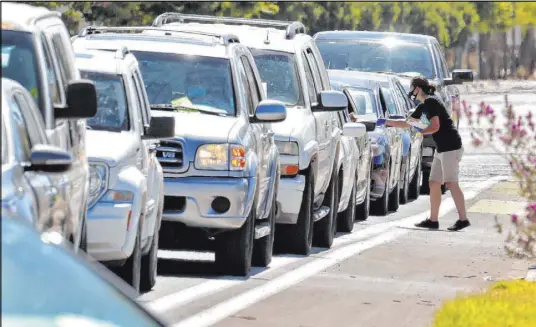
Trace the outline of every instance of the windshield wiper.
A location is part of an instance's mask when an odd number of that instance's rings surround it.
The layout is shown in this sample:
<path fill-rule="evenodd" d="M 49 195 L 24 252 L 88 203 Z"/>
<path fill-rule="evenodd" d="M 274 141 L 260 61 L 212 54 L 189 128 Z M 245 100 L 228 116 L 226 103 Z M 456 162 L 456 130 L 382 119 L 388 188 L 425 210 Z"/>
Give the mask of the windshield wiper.
<path fill-rule="evenodd" d="M 202 108 L 204 109 L 190 107 L 181 105 L 165 104 L 152 104 L 150 109 L 173 111 L 197 112 L 221 116 L 227 116 L 227 112 L 223 110 L 216 109 L 212 109 Z"/>

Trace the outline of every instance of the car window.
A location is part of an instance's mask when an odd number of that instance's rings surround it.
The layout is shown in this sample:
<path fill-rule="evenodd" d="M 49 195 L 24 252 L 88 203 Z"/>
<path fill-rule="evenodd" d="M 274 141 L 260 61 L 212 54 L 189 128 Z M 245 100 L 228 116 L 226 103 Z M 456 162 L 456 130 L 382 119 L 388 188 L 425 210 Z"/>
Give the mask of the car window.
<path fill-rule="evenodd" d="M 168 105 L 170 104 L 193 109 L 197 108 L 221 111 L 222 114 L 235 115 L 235 99 L 231 71 L 231 65 L 229 59 L 166 53 L 138 51 L 131 51 L 138 60 L 149 100 L 151 105 L 162 104 Z"/>
<path fill-rule="evenodd" d="M 314 58 L 312 54 L 312 49 L 308 48 L 305 55 L 308 63 L 313 75 L 314 84 L 315 86 L 316 94 L 319 94 L 322 90 L 322 83 L 319 70 L 315 59 Z"/>
<path fill-rule="evenodd" d="M 250 89 L 251 95 L 253 102 L 254 110 L 259 103 L 261 98 L 260 95 L 260 91 L 256 82 L 254 72 L 252 67 L 247 57 L 243 56 L 242 55 L 241 60 L 244 68 L 246 72 L 246 76 L 248 81 L 248 84 Z M 250 114 L 254 114 L 254 111 L 253 113 Z"/>
<path fill-rule="evenodd" d="M 27 101 L 25 96 L 19 92 L 15 92 L 15 100 L 22 114 L 30 140 L 30 148 L 38 144 L 48 144 L 47 136 L 44 131 L 44 124 L 42 120 L 41 116 L 35 115 L 36 109 L 35 104 Z"/>
<path fill-rule="evenodd" d="M 66 53 L 65 44 L 62 39 L 59 28 L 56 28 L 51 36 L 52 46 L 57 58 L 64 85 L 66 87 L 69 81 L 74 80 L 76 77 L 73 72 L 68 58 L 68 54 Z"/>
<path fill-rule="evenodd" d="M 304 53 L 302 53 L 302 59 L 306 77 L 307 87 L 308 91 L 309 101 L 311 105 L 317 103 L 317 94 L 311 69 Z"/>
<path fill-rule="evenodd" d="M 243 87 L 242 89 L 245 93 L 246 103 L 248 115 L 253 115 L 255 109 L 251 90 L 244 65 L 243 61 L 239 61 L 239 63 L 237 66 L 239 77 L 242 82 Z"/>
<path fill-rule="evenodd" d="M 97 112 L 95 116 L 87 120 L 87 125 L 90 129 L 117 132 L 130 130 L 130 119 L 128 110 L 126 92 L 122 76 L 114 74 L 83 71 L 80 71 L 82 78 L 92 80 L 95 84 L 97 95 Z"/>
<path fill-rule="evenodd" d="M 439 45 L 434 43 L 434 46 L 438 55 L 438 60 L 440 64 L 441 70 L 444 78 L 449 78 L 450 76 L 448 66 L 445 61 L 445 57 L 439 46 Z"/>
<path fill-rule="evenodd" d="M 397 115 L 398 111 L 396 103 L 394 98 L 394 94 L 393 94 L 391 89 L 387 87 L 381 87 L 383 98 L 385 102 L 389 115 Z"/>
<path fill-rule="evenodd" d="M 65 249 L 52 243 L 42 241 L 40 235 L 32 228 L 18 219 L 3 216 L 1 220 L 2 272 L 2 288 L 1 292 L 2 302 L 2 324 L 6 326 L 108 326 L 150 327 L 162 325 L 111 282 L 120 282 L 101 267 L 82 259 Z"/>
<path fill-rule="evenodd" d="M 355 105 L 356 115 L 377 115 L 377 111 L 373 100 L 374 94 L 372 90 L 360 88 L 349 87 L 347 89 L 352 98 L 353 102 Z"/>
<path fill-rule="evenodd" d="M 62 88 L 60 87 L 60 83 L 58 77 L 56 76 L 56 72 L 52 57 L 50 48 L 47 40 L 44 34 L 41 34 L 41 41 L 44 53 L 45 53 L 46 71 L 47 76 L 46 79 L 47 79 L 51 94 L 50 95 L 54 105 L 60 105 L 62 100 L 61 97 L 61 92 Z"/>
<path fill-rule="evenodd" d="M 130 74 L 130 79 L 134 86 L 135 96 L 136 94 L 135 99 L 136 105 L 139 111 L 144 112 L 144 101 L 142 87 L 139 79 L 137 75 L 138 74 Z"/>
<path fill-rule="evenodd" d="M 414 106 L 408 96 L 404 88 L 399 82 L 395 83 L 395 84 L 398 89 L 402 99 L 403 100 L 405 105 L 404 110 L 407 111 L 411 110 Z"/>
<path fill-rule="evenodd" d="M 423 44 L 398 41 L 391 43 L 385 41 L 375 40 L 371 41 L 359 40 L 344 41 L 338 40 L 317 40 L 316 43 L 319 49 L 326 67 L 328 69 L 353 70 L 371 72 L 388 72 L 414 74 L 417 73 L 424 76 L 428 79 L 433 79 L 435 75 L 432 55 L 427 46 Z"/>
<path fill-rule="evenodd" d="M 4 164 L 8 163 L 8 147 L 7 138 L 6 129 L 3 118 L 2 119 L 2 129 L 1 133 L 2 141 L 1 154 L 1 158 L 2 164 Z"/>
<path fill-rule="evenodd" d="M 277 51 L 251 49 L 257 67 L 262 81 L 267 83 L 267 95 L 269 99 L 277 100 L 291 106 L 298 105 L 303 105 L 302 93 L 298 82 L 298 74 L 295 56 L 296 55 Z"/>
<path fill-rule="evenodd" d="M 25 162 L 29 160 L 31 153 L 31 149 L 30 136 L 23 116 L 22 115 L 19 105 L 15 100 L 14 96 L 9 96 L 8 100 L 8 104 L 10 108 L 11 122 L 11 126 L 13 138 L 15 152 L 16 158 L 19 161 Z"/>
<path fill-rule="evenodd" d="M 33 41 L 31 33 L 18 31 L 2 30 L 1 34 L 2 48 L 2 77 L 11 79 L 17 81 L 26 89 L 30 92 L 37 104 L 40 100 L 40 94 L 39 90 L 40 78 L 37 67 L 38 67 L 36 51 Z"/>
<path fill-rule="evenodd" d="M 142 96 L 140 99 L 141 99 L 144 104 L 144 106 L 148 106 L 145 108 L 149 108 L 150 104 L 147 95 L 147 93 L 142 85 L 144 85 L 143 80 L 138 70 L 134 70 L 134 79 L 139 87 L 139 90 Z M 150 120 L 150 118 L 148 115 L 147 111 L 142 108 L 142 115 L 143 119 L 146 124 L 149 124 Z"/>

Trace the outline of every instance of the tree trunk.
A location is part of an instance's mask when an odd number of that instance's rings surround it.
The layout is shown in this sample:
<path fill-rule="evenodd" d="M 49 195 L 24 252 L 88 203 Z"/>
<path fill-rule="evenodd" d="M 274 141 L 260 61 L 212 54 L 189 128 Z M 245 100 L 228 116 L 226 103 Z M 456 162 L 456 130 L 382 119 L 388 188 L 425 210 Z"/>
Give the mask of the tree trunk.
<path fill-rule="evenodd" d="M 534 71 L 531 72 L 531 65 L 536 59 L 536 32 L 534 26 L 529 26 L 525 34 L 521 44 L 519 52 L 520 63 L 527 71 L 534 75 Z"/>

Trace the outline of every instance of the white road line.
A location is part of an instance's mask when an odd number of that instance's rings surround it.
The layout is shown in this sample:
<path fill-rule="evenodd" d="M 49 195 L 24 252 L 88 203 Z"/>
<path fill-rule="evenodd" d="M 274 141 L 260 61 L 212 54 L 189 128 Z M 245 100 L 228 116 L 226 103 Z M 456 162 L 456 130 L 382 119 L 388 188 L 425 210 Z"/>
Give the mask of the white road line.
<path fill-rule="evenodd" d="M 240 284 L 248 280 L 247 276 L 243 278 L 227 276 L 222 276 L 215 279 L 209 280 L 183 290 L 167 295 L 155 300 L 142 304 L 150 310 L 158 314 L 183 306 L 208 295 L 216 293 Z M 339 237 L 334 240 L 334 249 L 323 252 L 317 255 L 325 258 L 326 254 L 345 244 L 375 236 L 401 224 L 405 222 L 409 224 L 417 220 L 423 219 L 430 213 L 427 211 L 410 217 L 394 221 L 376 224 L 361 230 L 356 230 L 349 234 Z M 259 277 L 269 272 L 273 272 L 280 268 L 295 262 L 305 257 L 274 256 L 273 260 L 268 269 L 254 267 L 251 272 L 249 278 L 254 278 Z M 492 185 L 498 181 L 504 179 L 503 177 L 497 177 L 478 183 L 472 185 L 471 190 L 466 192 L 466 200 L 472 199 L 482 190 Z M 441 216 L 445 214 L 454 208 L 453 200 L 450 198 L 443 202 L 440 212 Z M 258 273 L 255 273 L 256 270 L 262 270 Z"/>
<path fill-rule="evenodd" d="M 194 327 L 210 326 L 229 316 L 246 308 L 253 304 L 258 302 L 306 279 L 354 255 L 371 248 L 391 241 L 400 236 L 409 232 L 405 230 L 394 230 L 363 242 L 359 243 L 355 243 L 338 249 L 332 252 L 320 259 L 315 260 L 260 286 L 219 304 L 172 326 L 173 327 Z"/>
<path fill-rule="evenodd" d="M 281 256 L 274 257 L 269 267 L 265 268 L 253 267 L 248 277 L 244 277 L 222 276 L 215 279 L 209 280 L 175 293 L 170 294 L 141 305 L 158 314 L 184 305 L 202 297 L 215 293 L 239 284 L 251 278 L 255 278 L 260 277 L 265 274 L 286 266 L 303 258 L 304 257 Z"/>
<path fill-rule="evenodd" d="M 409 224 L 427 215 L 429 211 L 396 221 L 386 223 L 380 228 L 373 230 L 374 226 L 360 231 L 356 231 L 355 238 L 361 237 L 365 234 L 374 234 L 370 231 L 383 234 L 362 242 L 353 243 L 333 249 L 323 254 L 321 259 L 316 259 L 296 269 L 282 275 L 268 282 L 263 285 L 252 289 L 235 297 L 190 317 L 176 324 L 171 327 L 201 327 L 210 326 L 233 314 L 238 312 L 266 298 L 282 291 L 340 262 L 365 250 L 391 241 L 400 236 L 410 232 L 407 230 L 395 230 L 382 232 L 402 223 Z M 481 191 L 491 186 L 497 182 L 506 179 L 503 177 L 496 177 L 480 183 L 474 188 L 480 191 L 467 192 L 466 196 L 466 200 L 473 198 Z M 449 206 L 445 204 L 440 212 L 440 217 L 449 212 L 453 205 L 451 201 Z"/>

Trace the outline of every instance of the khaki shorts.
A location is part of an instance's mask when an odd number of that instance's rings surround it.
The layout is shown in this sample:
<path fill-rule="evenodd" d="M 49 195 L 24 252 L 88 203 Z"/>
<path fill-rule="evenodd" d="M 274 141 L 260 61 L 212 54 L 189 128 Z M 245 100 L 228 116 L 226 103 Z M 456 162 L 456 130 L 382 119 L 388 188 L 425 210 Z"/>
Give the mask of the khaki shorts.
<path fill-rule="evenodd" d="M 459 176 L 459 166 L 464 150 L 465 149 L 461 148 L 456 150 L 439 153 L 435 152 L 433 160 L 429 180 L 432 181 L 438 182 L 442 184 L 448 182 L 458 182 Z"/>

